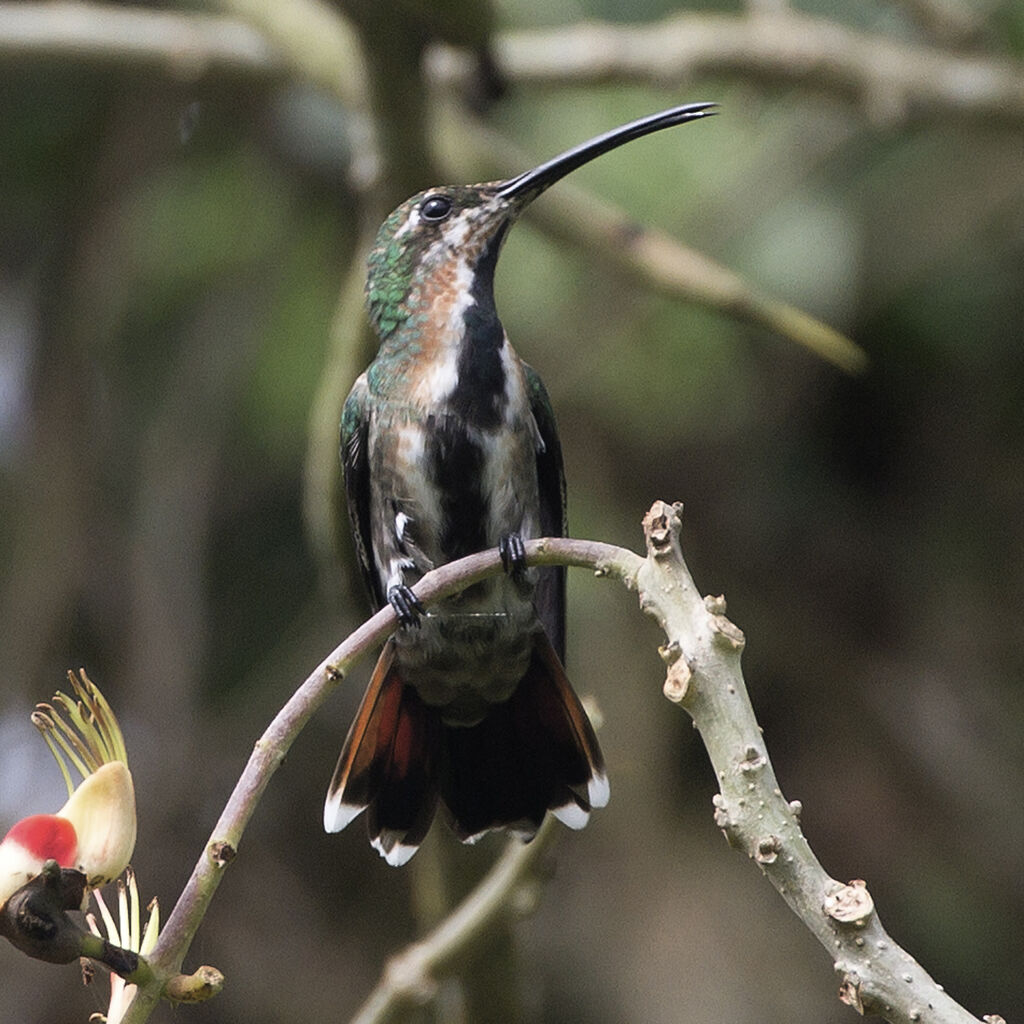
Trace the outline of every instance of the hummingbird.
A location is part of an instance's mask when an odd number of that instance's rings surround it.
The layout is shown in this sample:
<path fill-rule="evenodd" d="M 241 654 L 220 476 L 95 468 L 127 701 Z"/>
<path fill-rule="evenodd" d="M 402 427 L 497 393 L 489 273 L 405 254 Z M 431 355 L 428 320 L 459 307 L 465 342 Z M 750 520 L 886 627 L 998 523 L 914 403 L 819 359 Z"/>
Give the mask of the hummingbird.
<path fill-rule="evenodd" d="M 369 318 L 380 340 L 377 356 L 355 383 L 343 407 L 340 436 L 348 512 L 357 557 L 374 607 L 393 606 L 399 626 L 384 646 L 341 752 L 325 801 L 324 829 L 338 832 L 365 810 L 371 844 L 392 866 L 407 863 L 425 836 L 440 805 L 458 839 L 470 843 L 497 829 L 531 840 L 548 811 L 575 830 L 609 800 L 609 782 L 595 732 L 564 671 L 566 569 L 526 567 L 524 540 L 567 533 L 562 449 L 548 395 L 539 375 L 513 349 L 498 318 L 492 289 L 498 257 L 510 226 L 538 195 L 584 163 L 643 135 L 710 115 L 714 104 L 698 103 L 672 108 L 612 129 L 506 181 L 426 189 L 404 202 L 385 219 L 369 255 L 366 294 Z M 425 610 L 410 589 L 425 572 L 456 559 L 497 546 L 505 571 Z"/>

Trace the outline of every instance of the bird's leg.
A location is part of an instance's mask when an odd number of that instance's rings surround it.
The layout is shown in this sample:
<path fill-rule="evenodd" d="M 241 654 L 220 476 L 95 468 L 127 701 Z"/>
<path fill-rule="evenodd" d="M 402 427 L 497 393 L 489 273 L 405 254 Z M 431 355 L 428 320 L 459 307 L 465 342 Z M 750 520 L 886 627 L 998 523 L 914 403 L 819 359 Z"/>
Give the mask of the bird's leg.
<path fill-rule="evenodd" d="M 519 583 L 524 579 L 526 570 L 526 558 L 525 547 L 521 536 L 517 533 L 511 533 L 501 537 L 498 544 L 499 553 L 505 572 Z"/>
<path fill-rule="evenodd" d="M 409 587 L 403 583 L 390 587 L 387 593 L 387 600 L 397 614 L 400 625 L 419 629 L 421 617 L 425 614 L 425 608 Z"/>

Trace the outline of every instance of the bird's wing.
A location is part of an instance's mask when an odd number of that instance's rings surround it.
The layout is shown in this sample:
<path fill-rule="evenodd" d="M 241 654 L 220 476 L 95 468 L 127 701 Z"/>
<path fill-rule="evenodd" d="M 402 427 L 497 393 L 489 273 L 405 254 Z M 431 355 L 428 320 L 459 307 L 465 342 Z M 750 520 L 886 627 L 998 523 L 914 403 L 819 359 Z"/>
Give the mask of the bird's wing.
<path fill-rule="evenodd" d="M 532 413 L 541 439 L 537 449 L 536 462 L 540 508 L 540 530 L 542 536 L 565 536 L 567 532 L 566 503 L 566 490 L 561 447 L 553 412 L 546 390 L 539 376 L 532 367 L 524 366 Z M 535 600 L 538 615 L 559 658 L 565 660 L 566 567 L 541 568 Z"/>
<path fill-rule="evenodd" d="M 385 599 L 373 560 L 370 514 L 370 478 L 368 453 L 369 415 L 368 388 L 364 374 L 356 381 L 343 407 L 340 435 L 340 448 L 343 467 L 349 520 L 355 548 L 363 578 L 375 608 L 381 607 Z"/>

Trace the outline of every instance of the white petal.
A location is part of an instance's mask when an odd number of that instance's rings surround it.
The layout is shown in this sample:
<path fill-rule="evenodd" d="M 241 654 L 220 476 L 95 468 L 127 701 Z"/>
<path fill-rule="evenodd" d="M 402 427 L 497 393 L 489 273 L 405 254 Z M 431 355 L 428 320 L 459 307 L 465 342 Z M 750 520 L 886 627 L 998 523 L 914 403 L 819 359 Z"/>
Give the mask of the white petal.
<path fill-rule="evenodd" d="M 43 862 L 24 848 L 21 844 L 6 838 L 0 845 L 0 908 L 4 905 L 10 896 L 42 871 Z"/>
<path fill-rule="evenodd" d="M 78 858 L 75 866 L 85 874 L 90 886 L 97 886 L 113 880 L 127 867 L 134 849 L 137 825 L 134 787 L 130 771 L 123 762 L 113 761 L 103 765 L 83 781 L 58 813 L 74 825 L 78 838 Z"/>

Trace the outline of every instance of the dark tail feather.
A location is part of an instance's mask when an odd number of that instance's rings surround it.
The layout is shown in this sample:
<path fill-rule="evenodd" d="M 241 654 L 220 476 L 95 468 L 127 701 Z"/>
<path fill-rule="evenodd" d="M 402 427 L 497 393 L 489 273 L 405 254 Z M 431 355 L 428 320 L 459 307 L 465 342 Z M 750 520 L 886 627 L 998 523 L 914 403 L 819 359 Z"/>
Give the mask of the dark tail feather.
<path fill-rule="evenodd" d="M 412 687 L 403 683 L 395 663 L 393 641 L 386 643 L 344 745 L 325 801 L 324 826 L 328 832 L 340 831 L 361 812 L 368 808 L 367 824 L 372 844 L 391 865 L 403 865 L 415 852 L 431 824 L 437 804 L 436 769 L 441 730 L 438 712 L 424 705 Z"/>
<path fill-rule="evenodd" d="M 492 829 L 507 828 L 527 840 L 534 835 L 548 809 L 569 826 L 577 829 L 585 826 L 592 808 L 606 805 L 610 791 L 595 733 L 546 635 L 538 631 L 530 666 L 509 701 L 493 706 L 481 723 L 471 727 L 444 726 L 442 741 L 441 796 L 450 813 L 453 829 L 462 840 L 471 842 Z"/>
<path fill-rule="evenodd" d="M 439 710 L 423 703 L 412 686 L 404 684 L 395 661 L 393 640 L 385 645 L 341 753 L 325 802 L 324 823 L 327 832 L 340 831 L 365 809 L 371 843 L 391 865 L 402 865 L 414 854 L 429 828 L 438 803 L 438 783 L 456 835 L 470 843 L 489 831 L 505 827 L 525 840 L 533 837 L 548 810 L 576 830 L 586 825 L 592 808 L 606 805 L 610 793 L 602 757 L 593 729 L 545 633 L 537 632 L 529 668 L 509 700 L 491 707 L 484 719 L 473 727 L 443 726 Z"/>

